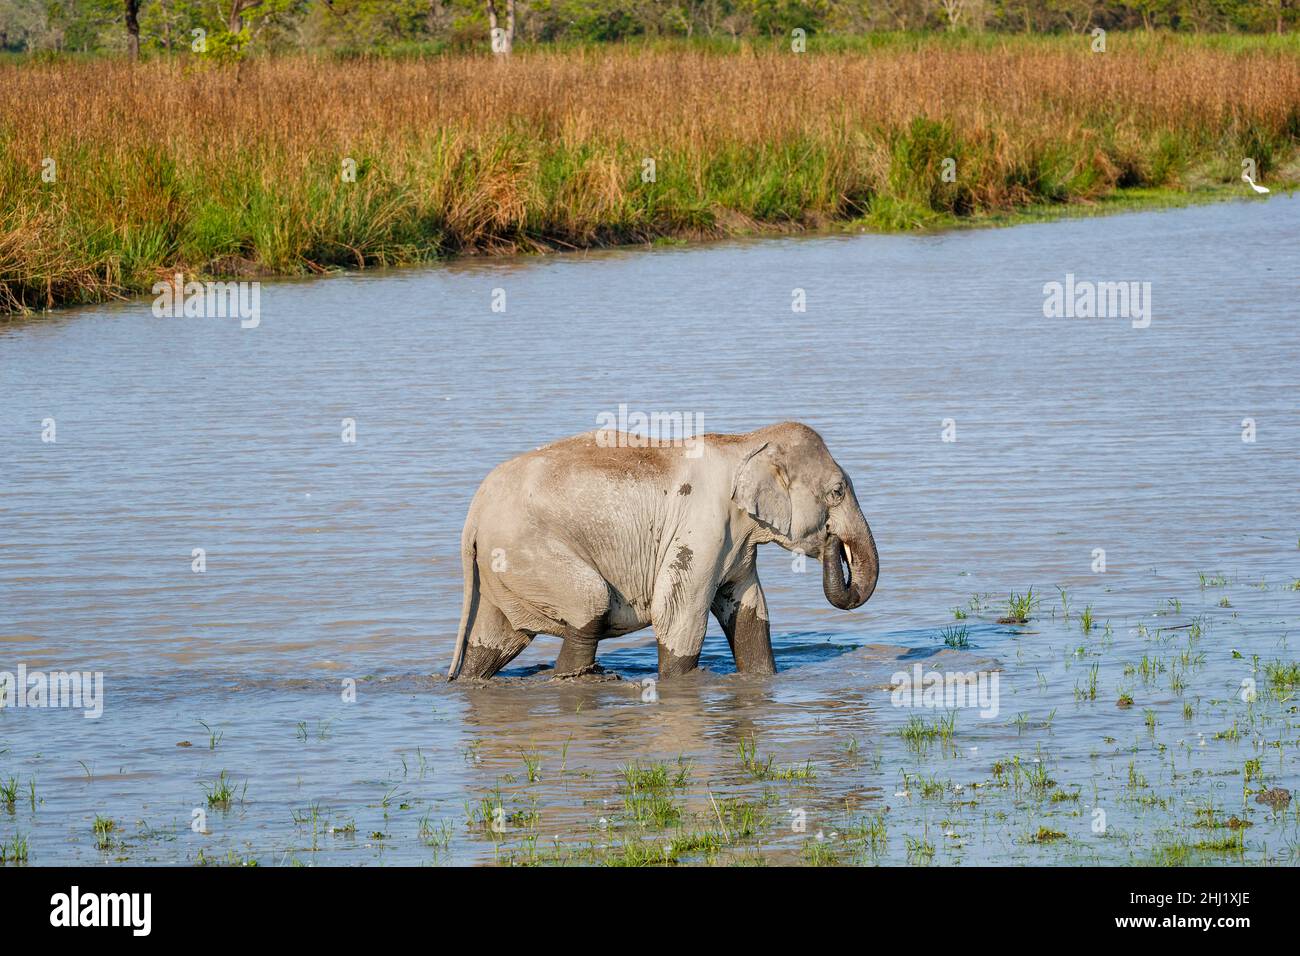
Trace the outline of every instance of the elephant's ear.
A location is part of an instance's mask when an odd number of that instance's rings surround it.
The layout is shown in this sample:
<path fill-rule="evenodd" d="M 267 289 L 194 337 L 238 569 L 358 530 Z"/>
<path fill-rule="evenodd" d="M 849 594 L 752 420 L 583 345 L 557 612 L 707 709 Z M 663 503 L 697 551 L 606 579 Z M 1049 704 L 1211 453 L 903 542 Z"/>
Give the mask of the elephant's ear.
<path fill-rule="evenodd" d="M 764 443 L 747 455 L 736 471 L 732 497 L 736 504 L 758 520 L 774 528 L 783 536 L 789 536 L 791 525 L 791 504 L 789 478 L 769 443 Z"/>

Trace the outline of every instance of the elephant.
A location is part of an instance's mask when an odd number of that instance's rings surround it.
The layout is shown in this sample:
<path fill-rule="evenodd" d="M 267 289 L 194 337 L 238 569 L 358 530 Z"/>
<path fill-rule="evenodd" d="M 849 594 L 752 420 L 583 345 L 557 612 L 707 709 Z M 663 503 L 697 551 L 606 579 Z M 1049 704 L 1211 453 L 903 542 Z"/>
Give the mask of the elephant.
<path fill-rule="evenodd" d="M 848 475 L 831 456 L 819 434 L 807 425 L 788 421 L 743 434 L 710 434 L 668 441 L 607 429 L 582 433 L 513 458 L 490 471 L 472 499 L 462 535 L 463 605 L 449 678 L 490 679 L 542 633 L 563 638 L 555 676 L 594 672 L 597 642 L 652 626 L 657 641 L 659 678 L 675 677 L 696 669 L 711 612 L 723 628 L 739 673 L 775 674 L 767 605 L 756 569 L 756 546 L 770 542 L 821 561 L 824 596 L 837 609 L 857 609 L 873 595 L 878 579 L 878 551 Z"/>

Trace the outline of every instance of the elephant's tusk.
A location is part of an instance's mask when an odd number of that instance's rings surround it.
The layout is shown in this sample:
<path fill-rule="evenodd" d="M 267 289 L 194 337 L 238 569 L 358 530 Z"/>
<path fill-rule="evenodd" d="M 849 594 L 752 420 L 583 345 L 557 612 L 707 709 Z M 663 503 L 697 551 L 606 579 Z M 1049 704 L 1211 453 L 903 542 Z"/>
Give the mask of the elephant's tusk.
<path fill-rule="evenodd" d="M 843 543 L 843 547 L 845 554 L 846 561 L 851 569 L 853 565 L 853 559 L 851 549 L 847 543 Z"/>

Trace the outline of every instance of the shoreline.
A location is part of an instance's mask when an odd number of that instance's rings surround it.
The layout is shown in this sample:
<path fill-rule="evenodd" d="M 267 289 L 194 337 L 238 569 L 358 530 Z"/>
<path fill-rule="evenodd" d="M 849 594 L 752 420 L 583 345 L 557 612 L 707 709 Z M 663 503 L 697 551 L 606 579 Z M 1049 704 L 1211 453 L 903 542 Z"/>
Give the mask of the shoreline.
<path fill-rule="evenodd" d="M 1300 187 L 1300 182 L 1290 181 L 1270 183 L 1270 195 L 1257 195 L 1245 184 L 1203 184 L 1187 189 L 1137 187 L 1117 190 L 1090 202 L 1038 203 L 1014 209 L 986 211 L 967 216 L 935 215 L 923 226 L 912 228 L 881 228 L 868 216 L 811 225 L 755 222 L 749 228 L 725 227 L 716 234 L 691 232 L 657 236 L 646 241 L 598 243 L 576 247 L 537 241 L 528 249 L 475 250 L 418 257 L 405 261 L 356 267 L 335 266 L 306 271 L 272 271 L 250 260 L 238 271 L 222 272 L 195 271 L 179 265 L 160 268 L 160 277 L 183 273 L 188 280 L 201 282 L 297 280 L 421 268 L 461 261 L 525 258 L 672 247 L 701 247 L 733 241 L 789 238 L 811 238 L 860 235 L 926 236 L 948 232 L 993 229 L 1188 208 L 1228 202 L 1267 201 L 1279 195 L 1293 197 Z M 9 322 L 41 315 L 54 315 L 110 302 L 127 302 L 152 296 L 151 290 L 135 289 L 121 295 L 24 311 L 0 311 L 0 321 Z"/>

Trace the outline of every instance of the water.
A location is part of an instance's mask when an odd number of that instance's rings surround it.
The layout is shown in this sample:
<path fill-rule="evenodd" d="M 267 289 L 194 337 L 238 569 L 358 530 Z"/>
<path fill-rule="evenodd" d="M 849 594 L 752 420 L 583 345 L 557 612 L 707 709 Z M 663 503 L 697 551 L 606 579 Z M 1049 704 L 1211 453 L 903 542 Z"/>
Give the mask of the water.
<path fill-rule="evenodd" d="M 14 321 L 0 328 L 0 668 L 103 671 L 103 717 L 56 709 L 0 710 L 0 782 L 17 780 L 14 806 L 0 805 L 0 844 L 25 836 L 31 862 L 461 863 L 535 859 L 583 862 L 662 851 L 676 834 L 710 834 L 720 850 L 673 848 L 681 862 L 750 860 L 915 863 L 1293 862 L 1300 801 L 1273 812 L 1254 792 L 1297 786 L 1295 689 L 1268 684 L 1264 664 L 1294 661 L 1300 578 L 1298 199 L 1270 200 L 933 236 L 817 237 L 458 263 L 433 268 L 264 284 L 258 328 L 230 319 L 155 319 L 147 299 Z M 774 545 L 760 552 L 780 675 L 764 681 L 737 677 L 716 624 L 705 643 L 704 672 L 641 697 L 656 656 L 649 630 L 602 646 L 601 663 L 624 680 L 547 683 L 559 640 L 541 637 L 490 687 L 443 683 L 460 608 L 459 532 L 472 491 L 490 467 L 520 451 L 588 428 L 623 403 L 635 410 L 692 412 L 712 431 L 736 432 L 791 418 L 813 425 L 852 476 L 880 549 L 880 589 L 862 610 L 841 613 L 824 602 L 817 565 L 801 575 Z M 951 740 L 909 745 L 898 731 L 914 716 L 933 727 L 946 711 L 892 707 L 887 685 L 915 662 L 965 670 L 1001 668 L 998 716 L 958 709 Z M 1066 278 L 1151 282 L 1153 320 L 1044 318 L 1043 285 Z M 663 829 L 634 822 L 619 766 L 690 761 Z M 998 624 L 1010 592 L 1032 588 L 1043 599 L 1029 626 Z M 503 807 L 504 832 L 466 823 L 484 803 Z M 751 743 L 777 773 L 745 770 L 736 748 Z M 942 628 L 966 625 L 970 649 L 944 649 Z M 229 804 L 207 805 L 222 771 L 235 787 Z M 1253 825 L 1240 830 L 1194 825 L 1235 815 Z M 888 834 L 871 845 L 861 821 L 879 817 Z M 92 829 L 97 815 L 115 823 L 101 847 Z M 1239 699 L 1246 678 L 1258 680 L 1258 700 Z M 340 440 L 345 418 L 356 420 L 356 444 Z M 1097 624 L 1085 635 L 1079 615 L 1090 604 Z M 42 442 L 44 419 L 55 419 L 56 442 Z"/>

